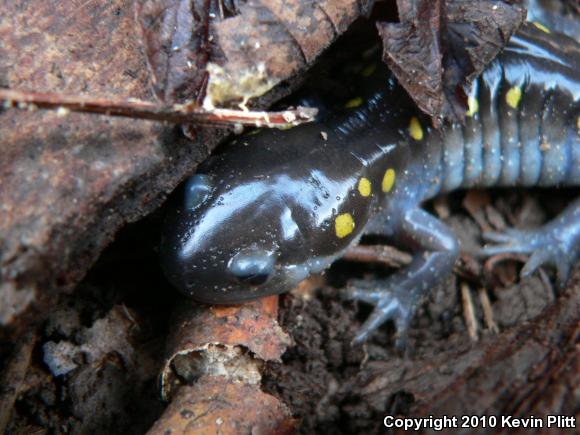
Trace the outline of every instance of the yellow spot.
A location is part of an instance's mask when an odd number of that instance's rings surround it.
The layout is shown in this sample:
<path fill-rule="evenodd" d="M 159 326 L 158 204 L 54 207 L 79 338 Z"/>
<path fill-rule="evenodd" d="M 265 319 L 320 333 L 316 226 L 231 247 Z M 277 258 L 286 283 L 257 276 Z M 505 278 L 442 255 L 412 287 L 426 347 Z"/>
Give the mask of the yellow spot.
<path fill-rule="evenodd" d="M 515 87 L 510 88 L 507 93 L 506 96 L 506 101 L 509 106 L 515 109 L 518 106 L 521 99 L 522 93 L 521 88 L 517 86 L 513 86 Z"/>
<path fill-rule="evenodd" d="M 469 95 L 468 100 L 468 111 L 466 112 L 466 116 L 471 117 L 472 117 L 478 112 L 479 108 L 478 100 L 474 97 Z"/>
<path fill-rule="evenodd" d="M 363 100 L 361 97 L 357 97 L 350 100 L 346 103 L 344 107 L 347 108 L 354 108 L 358 107 L 363 104 Z"/>
<path fill-rule="evenodd" d="M 371 184 L 370 180 L 364 177 L 362 177 L 359 182 L 358 185 L 358 190 L 361 195 L 361 196 L 366 197 L 370 196 L 371 192 Z"/>
<path fill-rule="evenodd" d="M 577 129 L 580 130 L 580 116 L 578 116 L 577 121 Z"/>
<path fill-rule="evenodd" d="M 386 171 L 383 178 L 382 183 L 382 191 L 386 193 L 390 192 L 392 189 L 395 183 L 396 175 L 395 170 L 391 168 Z"/>
<path fill-rule="evenodd" d="M 376 63 L 372 63 L 368 65 L 361 71 L 361 75 L 364 77 L 370 77 L 376 71 L 377 65 Z"/>
<path fill-rule="evenodd" d="M 422 140 L 423 138 L 423 130 L 421 125 L 417 117 L 412 117 L 410 121 L 409 128 L 409 132 L 412 138 L 418 141 Z"/>
<path fill-rule="evenodd" d="M 339 238 L 343 238 L 351 234 L 355 226 L 355 224 L 352 215 L 349 213 L 344 213 L 337 216 L 335 220 L 335 226 L 336 236 Z"/>
<path fill-rule="evenodd" d="M 550 33 L 551 33 L 549 29 L 544 25 L 538 22 L 535 21 L 531 23 L 535 26 L 535 27 L 544 32 L 549 34 Z"/>

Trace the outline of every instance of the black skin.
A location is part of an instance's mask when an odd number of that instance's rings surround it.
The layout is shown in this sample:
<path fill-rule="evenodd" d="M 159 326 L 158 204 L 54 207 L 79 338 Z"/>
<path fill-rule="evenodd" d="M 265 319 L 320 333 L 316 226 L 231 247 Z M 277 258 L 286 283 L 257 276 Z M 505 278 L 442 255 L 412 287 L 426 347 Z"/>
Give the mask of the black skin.
<path fill-rule="evenodd" d="M 479 106 L 472 106 L 465 125 L 448 125 L 441 131 L 432 130 L 397 83 L 382 69 L 361 81 L 362 105 L 331 112 L 320 123 L 301 126 L 287 131 L 270 130 L 240 138 L 209 160 L 187 184 L 182 203 L 168 214 L 162 242 L 162 263 L 168 278 L 177 288 L 198 301 L 216 304 L 237 303 L 288 291 L 312 273 L 323 271 L 363 234 L 378 234 L 415 254 L 411 264 L 372 289 L 364 289 L 364 282 L 349 286 L 347 296 L 372 304 L 376 307 L 354 340 L 361 342 L 387 319 L 396 322 L 399 345 L 404 345 L 406 332 L 421 297 L 452 270 L 460 249 L 455 235 L 445 224 L 419 207 L 422 202 L 440 193 L 464 187 L 510 186 L 580 186 L 580 143 L 578 135 L 580 83 L 580 49 L 577 41 L 527 25 L 514 37 L 500 56 L 488 67 L 470 93 Z M 541 229 L 488 235 L 488 240 L 497 244 L 483 248 L 486 255 L 502 252 L 524 252 L 532 255 L 523 272 L 528 275 L 544 263 L 556 264 L 563 283 L 577 258 L 580 244 L 580 201 L 576 199 L 561 216 Z"/>

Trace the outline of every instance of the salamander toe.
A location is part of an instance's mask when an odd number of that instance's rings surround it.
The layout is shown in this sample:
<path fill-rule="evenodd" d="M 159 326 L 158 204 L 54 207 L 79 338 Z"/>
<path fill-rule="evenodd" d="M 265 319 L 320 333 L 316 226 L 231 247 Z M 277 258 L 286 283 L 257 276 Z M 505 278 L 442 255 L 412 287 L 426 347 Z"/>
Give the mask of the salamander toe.
<path fill-rule="evenodd" d="M 392 279 L 370 282 L 359 280 L 352 280 L 343 293 L 344 298 L 360 301 L 374 306 L 374 310 L 360 328 L 353 340 L 353 344 L 359 344 L 367 340 L 369 336 L 383 324 L 388 321 L 393 321 L 397 331 L 395 339 L 395 346 L 400 350 L 404 350 L 406 346 L 409 327 L 415 311 L 417 303 L 416 293 L 408 291 L 404 286 Z"/>
<path fill-rule="evenodd" d="M 535 230 L 509 230 L 503 233 L 484 233 L 484 239 L 492 243 L 485 246 L 481 251 L 482 255 L 487 257 L 499 254 L 531 254 L 520 274 L 522 279 L 531 276 L 539 268 L 545 265 L 555 267 L 558 273 L 558 283 L 562 286 L 566 283 L 578 255 L 578 243 L 565 232 L 560 231 L 556 228 L 542 228 Z"/>

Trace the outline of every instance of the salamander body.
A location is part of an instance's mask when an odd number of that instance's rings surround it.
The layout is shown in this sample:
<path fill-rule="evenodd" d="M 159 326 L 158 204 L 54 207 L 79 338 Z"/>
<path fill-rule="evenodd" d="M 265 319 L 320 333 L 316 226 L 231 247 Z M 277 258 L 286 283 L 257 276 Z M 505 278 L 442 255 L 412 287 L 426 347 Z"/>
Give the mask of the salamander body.
<path fill-rule="evenodd" d="M 411 265 L 387 278 L 382 288 L 368 291 L 354 287 L 348 291 L 350 297 L 375 305 L 375 309 L 356 338 L 362 340 L 385 320 L 394 320 L 402 341 L 420 296 L 451 271 L 459 252 L 458 240 L 446 225 L 419 207 L 422 202 L 438 194 L 461 188 L 501 186 L 580 186 L 580 49 L 577 41 L 528 25 L 516 35 L 498 58 L 491 63 L 469 91 L 469 111 L 464 125 L 454 124 L 439 130 L 432 129 L 394 80 L 380 71 L 365 79 L 362 104 L 328 114 L 320 123 L 305 125 L 286 131 L 271 130 L 244 137 L 206 162 L 186 184 L 180 205 L 169 213 L 162 238 L 162 264 L 171 283 L 193 298 L 206 303 L 236 303 L 288 291 L 311 274 L 323 271 L 364 234 L 378 234 L 415 253 Z M 562 281 L 576 261 L 580 245 L 580 200 L 576 200 L 554 221 L 539 229 L 486 235 L 496 245 L 488 246 L 483 253 L 516 252 L 532 254 L 522 273 L 530 273 L 544 263 L 556 263 Z"/>

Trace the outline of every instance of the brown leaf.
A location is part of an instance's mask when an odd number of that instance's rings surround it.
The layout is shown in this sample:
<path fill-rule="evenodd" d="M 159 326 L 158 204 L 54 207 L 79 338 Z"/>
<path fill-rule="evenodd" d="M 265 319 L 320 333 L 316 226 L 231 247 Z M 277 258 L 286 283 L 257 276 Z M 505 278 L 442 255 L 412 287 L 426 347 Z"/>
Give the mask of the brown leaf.
<path fill-rule="evenodd" d="M 442 10 L 441 0 L 427 1 L 397 0 L 401 23 L 377 23 L 380 35 L 383 40 L 383 60 L 390 68 L 421 109 L 432 116 L 442 112 L 442 83 L 441 76 L 442 66 L 440 34 L 440 17 Z"/>
<path fill-rule="evenodd" d="M 239 15 L 215 24 L 215 38 L 226 60 L 226 63 L 213 62 L 209 65 L 210 75 L 206 105 L 220 105 L 238 101 L 243 104 L 251 98 L 262 95 L 282 81 L 305 69 L 362 12 L 359 2 L 351 0 L 328 1 L 298 0 L 290 0 L 285 2 L 269 1 L 247 3 L 241 6 Z"/>
<path fill-rule="evenodd" d="M 491 1 L 470 2 L 455 0 L 447 3 L 447 18 L 448 22 L 445 45 L 449 55 L 444 57 L 444 64 L 445 72 L 444 85 L 449 102 L 458 119 L 463 119 L 466 111 L 466 104 L 460 105 L 458 100 L 453 101 L 453 96 L 457 95 L 463 83 L 469 85 L 496 56 L 508 42 L 510 38 L 525 20 L 526 16 L 526 10 L 513 2 Z M 461 101 L 466 101 L 465 95 Z"/>
<path fill-rule="evenodd" d="M 491 231 L 491 228 L 485 217 L 485 207 L 489 205 L 490 201 L 489 193 L 477 190 L 472 190 L 467 192 L 462 202 L 463 208 L 465 208 L 471 216 L 477 223 L 482 231 Z"/>
<path fill-rule="evenodd" d="M 393 71 L 400 82 L 422 110 L 432 117 L 435 125 L 440 123 L 441 118 L 447 118 L 453 121 L 463 120 L 467 107 L 467 98 L 464 90 L 505 45 L 510 37 L 525 20 L 525 9 L 515 4 L 500 1 L 488 0 L 476 2 L 461 0 L 397 0 L 401 23 L 378 23 L 377 27 L 384 43 L 383 59 Z"/>
<path fill-rule="evenodd" d="M 217 2 L 212 0 L 177 0 L 173 1 L 161 0 L 146 0 L 142 3 L 136 2 L 136 14 L 143 33 L 144 44 L 149 66 L 151 70 L 155 92 L 162 101 L 170 103 L 197 99 L 207 78 L 205 68 L 211 55 L 215 58 L 210 41 L 210 16 L 214 17 L 218 13 Z"/>
<path fill-rule="evenodd" d="M 137 16 L 142 28 L 145 47 L 157 95 L 166 102 L 202 101 L 207 84 L 208 94 L 204 104 L 208 106 L 228 104 L 234 102 L 244 105 L 251 98 L 259 96 L 270 90 L 277 84 L 309 66 L 319 54 L 357 18 L 368 10 L 372 1 L 340 0 L 328 0 L 324 1 L 304 0 L 250 2 L 210 0 L 144 0 L 137 8 Z"/>

